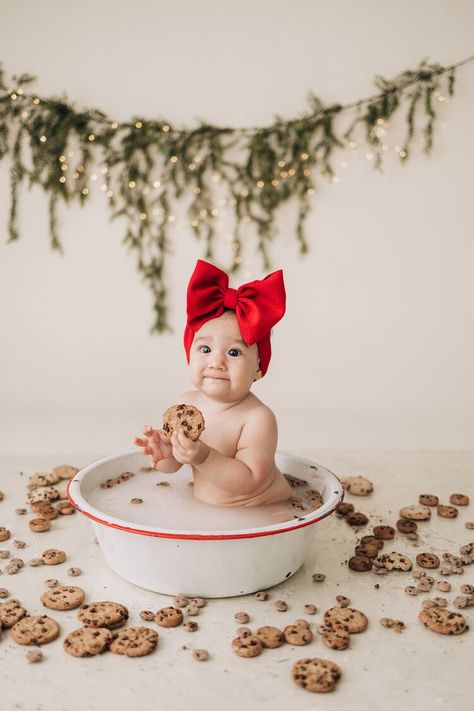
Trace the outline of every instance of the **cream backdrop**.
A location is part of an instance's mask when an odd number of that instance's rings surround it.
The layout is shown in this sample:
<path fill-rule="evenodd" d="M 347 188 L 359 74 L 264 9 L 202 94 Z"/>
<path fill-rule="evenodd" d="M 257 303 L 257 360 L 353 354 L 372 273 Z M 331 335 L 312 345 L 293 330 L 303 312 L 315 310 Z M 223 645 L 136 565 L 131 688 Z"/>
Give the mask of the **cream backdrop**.
<path fill-rule="evenodd" d="M 383 173 L 373 170 L 365 156 L 340 155 L 335 164 L 340 182 L 322 185 L 306 226 L 311 253 L 300 259 L 294 236 L 293 206 L 281 211 L 273 247 L 273 268 L 284 268 L 288 297 L 287 314 L 273 334 L 274 355 L 268 374 L 254 391 L 275 410 L 280 426 L 280 448 L 303 451 L 310 448 L 465 448 L 473 446 L 474 276 L 473 185 L 474 63 L 460 69 L 455 100 L 440 106 L 433 156 L 426 158 L 418 148 L 405 166 L 389 155 Z M 374 93 L 373 75 L 393 76 L 427 58 L 447 65 L 474 53 L 474 4 L 469 0 L 371 0 L 322 2 L 315 0 L 168 1 L 45 1 L 0 0 L 0 60 L 8 74 L 30 72 L 39 76 L 34 90 L 43 95 L 67 93 L 78 107 L 99 107 L 119 121 L 138 115 L 166 118 L 178 126 L 192 126 L 197 118 L 230 125 L 266 125 L 276 114 L 292 117 L 305 110 L 308 89 L 328 101 L 351 101 Z M 162 412 L 189 384 L 181 340 L 186 282 L 203 247 L 189 232 L 184 213 L 178 212 L 168 263 L 169 297 L 174 334 L 150 337 L 151 298 L 122 242 L 124 223 L 110 222 L 106 203 L 97 186 L 88 206 L 60 209 L 64 257 L 51 252 L 48 243 L 46 198 L 38 189 L 23 192 L 20 215 L 21 240 L 6 246 L 9 197 L 8 161 L 0 162 L 0 319 L 0 453 L 106 453 L 127 448 L 144 423 L 159 423 Z M 249 232 L 243 270 L 234 283 L 265 276 Z"/>

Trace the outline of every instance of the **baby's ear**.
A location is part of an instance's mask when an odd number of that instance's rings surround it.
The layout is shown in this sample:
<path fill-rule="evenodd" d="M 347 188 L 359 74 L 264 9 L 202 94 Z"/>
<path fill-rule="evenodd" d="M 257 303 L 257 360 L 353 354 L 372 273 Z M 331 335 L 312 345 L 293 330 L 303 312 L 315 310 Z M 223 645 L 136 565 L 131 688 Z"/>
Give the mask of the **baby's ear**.
<path fill-rule="evenodd" d="M 263 376 L 261 369 L 259 368 L 257 371 L 253 382 L 254 382 L 262 378 Z"/>

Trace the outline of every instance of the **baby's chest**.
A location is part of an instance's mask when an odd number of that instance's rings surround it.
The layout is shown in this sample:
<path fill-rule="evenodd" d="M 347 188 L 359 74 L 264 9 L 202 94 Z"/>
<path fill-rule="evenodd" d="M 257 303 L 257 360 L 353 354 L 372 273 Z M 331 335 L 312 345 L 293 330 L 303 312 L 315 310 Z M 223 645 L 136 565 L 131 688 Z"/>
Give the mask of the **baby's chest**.
<path fill-rule="evenodd" d="M 217 450 L 226 456 L 234 457 L 237 450 L 237 446 L 242 430 L 242 423 L 238 422 L 233 418 L 223 415 L 217 416 L 209 416 L 205 417 L 205 430 L 201 438 L 207 445 Z"/>

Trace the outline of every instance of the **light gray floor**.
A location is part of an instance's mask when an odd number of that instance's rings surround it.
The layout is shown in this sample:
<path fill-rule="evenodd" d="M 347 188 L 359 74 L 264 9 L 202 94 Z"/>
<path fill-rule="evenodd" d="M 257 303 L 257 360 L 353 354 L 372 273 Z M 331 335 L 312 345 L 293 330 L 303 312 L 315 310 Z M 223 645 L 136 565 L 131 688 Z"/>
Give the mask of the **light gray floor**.
<path fill-rule="evenodd" d="M 315 525 L 314 537 L 303 567 L 294 577 L 270 590 L 268 602 L 258 602 L 252 596 L 211 600 L 197 619 L 201 629 L 191 634 L 181 628 L 163 629 L 139 619 L 140 609 L 156 609 L 172 603 L 172 598 L 133 587 L 107 568 L 89 522 L 79 515 L 57 518 L 51 531 L 37 535 L 28 531 L 28 516 L 15 515 L 15 508 L 24 504 L 27 476 L 66 462 L 81 467 L 95 456 L 72 459 L 66 455 L 0 459 L 0 488 L 6 495 L 0 506 L 0 525 L 12 528 L 12 538 L 0 546 L 27 561 L 47 548 L 58 547 L 67 552 L 68 561 L 56 567 L 25 567 L 16 575 L 0 574 L 0 583 L 33 614 L 45 614 L 40 599 L 46 578 L 57 577 L 61 583 L 81 585 L 87 593 L 87 600 L 114 600 L 130 608 L 130 625 L 148 624 L 160 632 L 158 648 L 151 656 L 129 660 L 108 652 L 95 658 L 75 659 L 63 652 L 62 641 L 67 633 L 79 626 L 75 612 L 47 612 L 61 624 L 61 638 L 42 648 L 46 659 L 37 665 L 26 662 L 26 648 L 16 644 L 5 629 L 0 637 L 0 705 L 2 710 L 85 711 L 157 708 L 178 711 L 263 709 L 353 709 L 399 711 L 400 707 L 467 710 L 472 708 L 472 662 L 474 650 L 472 630 L 458 637 L 441 636 L 423 628 L 418 618 L 422 598 L 445 595 L 450 602 L 459 594 L 459 585 L 474 582 L 474 567 L 466 567 L 464 574 L 447 577 L 453 587 L 450 593 L 435 591 L 411 598 L 403 589 L 415 582 L 409 573 L 393 573 L 383 576 L 351 572 L 346 565 L 357 539 L 379 523 L 395 524 L 400 506 L 417 502 L 419 493 L 435 493 L 446 504 L 452 492 L 473 494 L 474 452 L 351 452 L 301 451 L 293 453 L 313 459 L 341 476 L 364 474 L 374 482 L 376 490 L 369 498 L 345 497 L 370 517 L 369 525 L 357 533 L 334 515 Z M 316 627 L 339 593 L 349 597 L 353 606 L 365 612 L 370 620 L 367 632 L 352 636 L 350 649 L 340 652 L 328 650 L 315 630 L 315 640 L 305 647 L 283 646 L 252 659 L 237 658 L 229 647 L 238 625 L 233 616 L 238 611 L 248 611 L 251 629 L 266 624 L 281 627 L 305 616 Z M 460 546 L 474 539 L 474 532 L 465 528 L 465 522 L 474 520 L 473 504 L 452 521 L 433 514 L 431 521 L 419 524 L 420 540 L 415 546 L 399 533 L 383 550 L 397 550 L 413 558 L 421 551 L 458 554 Z M 332 659 L 343 669 L 337 691 L 323 696 L 303 691 L 291 679 L 291 666 L 297 659 L 316 656 Z M 401 635 L 382 627 L 378 619 L 384 616 L 402 619 L 407 627 Z M 193 648 L 208 648 L 210 661 L 198 664 L 192 657 Z M 284 598 L 290 607 L 285 614 L 273 610 L 272 601 Z M 316 603 L 319 612 L 313 617 L 303 614 L 304 603 Z M 75 579 L 66 575 L 68 566 L 80 566 L 84 573 Z M 315 585 L 310 579 L 313 572 L 324 572 L 326 581 Z M 14 536 L 27 542 L 27 548 L 17 550 L 12 544 Z M 4 570 L 8 561 L 0 559 L 0 570 Z M 463 611 L 469 622 L 473 609 Z"/>

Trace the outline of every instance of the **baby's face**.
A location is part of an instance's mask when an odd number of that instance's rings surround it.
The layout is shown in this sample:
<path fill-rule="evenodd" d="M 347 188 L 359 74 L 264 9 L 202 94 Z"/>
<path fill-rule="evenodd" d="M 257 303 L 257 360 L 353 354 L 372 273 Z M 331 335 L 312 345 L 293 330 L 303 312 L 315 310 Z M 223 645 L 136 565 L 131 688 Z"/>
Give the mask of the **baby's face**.
<path fill-rule="evenodd" d="M 204 324 L 196 333 L 190 352 L 190 360 L 191 380 L 197 389 L 212 399 L 224 402 L 231 402 L 244 398 L 248 393 L 254 380 L 259 379 L 261 375 L 257 345 L 247 346 L 242 338 L 235 314 L 231 312 L 225 312 L 222 316 L 211 320 Z"/>

